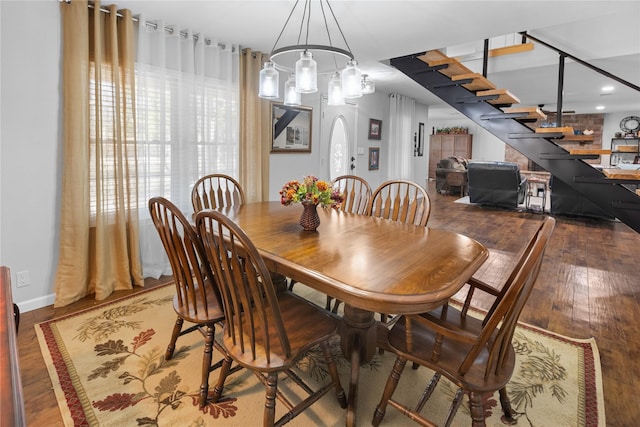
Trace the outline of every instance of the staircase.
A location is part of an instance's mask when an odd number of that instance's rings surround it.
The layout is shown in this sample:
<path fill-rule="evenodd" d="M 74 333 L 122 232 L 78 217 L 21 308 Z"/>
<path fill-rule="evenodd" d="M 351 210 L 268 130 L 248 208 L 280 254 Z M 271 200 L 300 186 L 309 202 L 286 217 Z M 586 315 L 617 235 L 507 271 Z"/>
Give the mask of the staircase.
<path fill-rule="evenodd" d="M 391 65 L 404 73 L 470 119 L 552 174 L 555 179 L 560 179 L 610 214 L 640 233 L 640 196 L 622 184 L 640 184 L 637 179 L 607 178 L 603 173 L 583 160 L 597 158 L 597 154 L 573 154 L 557 144 L 554 139 L 570 138 L 566 128 L 546 128 L 537 132 L 526 124 L 546 116 L 536 107 L 512 107 L 513 104 L 519 104 L 517 97 L 505 89 L 498 89 L 482 74 L 474 73 L 455 59 L 448 57 L 439 51 L 434 50 L 426 52 L 392 59 Z"/>

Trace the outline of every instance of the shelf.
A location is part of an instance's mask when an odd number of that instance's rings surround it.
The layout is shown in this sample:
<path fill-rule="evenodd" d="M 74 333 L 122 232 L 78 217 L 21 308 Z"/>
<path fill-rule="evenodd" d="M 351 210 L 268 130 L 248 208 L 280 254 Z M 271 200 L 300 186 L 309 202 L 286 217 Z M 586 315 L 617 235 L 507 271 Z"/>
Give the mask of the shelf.
<path fill-rule="evenodd" d="M 593 136 L 581 135 L 566 135 L 557 142 L 591 142 L 595 141 Z"/>
<path fill-rule="evenodd" d="M 638 146 L 636 145 L 621 145 L 623 146 L 619 146 L 615 147 L 615 150 L 611 150 L 614 152 L 621 153 L 637 153 L 638 151 Z"/>
<path fill-rule="evenodd" d="M 612 153 L 612 151 L 611 150 L 603 149 L 572 149 L 568 152 L 573 155 L 608 155 Z"/>
<path fill-rule="evenodd" d="M 535 129 L 535 133 L 561 133 L 564 135 L 563 139 L 569 137 L 575 137 L 573 127 L 539 127 Z"/>

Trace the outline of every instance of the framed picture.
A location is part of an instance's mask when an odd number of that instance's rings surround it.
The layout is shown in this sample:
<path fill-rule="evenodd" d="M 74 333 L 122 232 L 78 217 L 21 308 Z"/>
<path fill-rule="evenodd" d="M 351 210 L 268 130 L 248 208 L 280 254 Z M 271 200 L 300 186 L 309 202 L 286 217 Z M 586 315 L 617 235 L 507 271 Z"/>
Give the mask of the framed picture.
<path fill-rule="evenodd" d="M 380 120 L 374 119 L 370 119 L 369 124 L 369 132 L 368 139 L 380 140 L 381 138 L 381 131 L 382 121 Z"/>
<path fill-rule="evenodd" d="M 279 103 L 272 103 L 272 142 L 271 153 L 311 153 L 312 107 L 294 106 L 289 106 Z"/>
<path fill-rule="evenodd" d="M 379 152 L 380 148 L 378 147 L 373 147 L 369 148 L 369 164 L 368 169 L 371 170 L 378 170 L 379 168 Z"/>
<path fill-rule="evenodd" d="M 421 122 L 419 124 L 418 134 L 417 149 L 417 155 L 419 156 L 423 156 L 424 148 L 424 132 L 425 124 Z"/>

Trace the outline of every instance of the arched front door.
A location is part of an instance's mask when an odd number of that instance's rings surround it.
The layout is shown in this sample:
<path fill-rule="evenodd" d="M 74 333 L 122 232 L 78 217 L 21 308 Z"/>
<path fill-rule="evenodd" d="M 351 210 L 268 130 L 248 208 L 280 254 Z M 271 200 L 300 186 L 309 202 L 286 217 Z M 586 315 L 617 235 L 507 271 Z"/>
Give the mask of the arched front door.
<path fill-rule="evenodd" d="M 350 174 L 356 174 L 357 169 L 356 154 L 356 143 L 357 139 L 356 135 L 357 125 L 357 105 L 353 104 L 346 104 L 342 106 L 328 106 L 326 98 L 322 98 L 322 119 L 321 138 L 322 144 L 321 169 L 327 171 L 330 181 L 341 175 Z"/>

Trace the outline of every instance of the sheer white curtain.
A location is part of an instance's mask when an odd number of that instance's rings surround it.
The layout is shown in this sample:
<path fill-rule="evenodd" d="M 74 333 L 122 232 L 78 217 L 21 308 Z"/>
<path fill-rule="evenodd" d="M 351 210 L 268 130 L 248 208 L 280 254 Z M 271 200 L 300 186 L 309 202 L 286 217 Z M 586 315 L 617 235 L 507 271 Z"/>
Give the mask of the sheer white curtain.
<path fill-rule="evenodd" d="M 389 149 L 388 160 L 389 179 L 413 179 L 413 127 L 415 120 L 415 100 L 411 98 L 396 94 L 391 94 L 390 99 Z"/>
<path fill-rule="evenodd" d="M 190 195 L 193 184 L 201 176 L 212 173 L 224 173 L 237 178 L 239 173 L 239 47 L 220 43 L 201 34 L 194 35 L 191 31 L 173 27 L 170 32 L 162 20 L 151 23 L 141 16 L 138 23 L 138 37 L 136 61 L 136 90 L 138 159 L 141 211 L 140 222 L 140 243 L 144 277 L 156 277 L 172 273 L 162 245 L 152 224 L 146 204 L 151 197 L 163 196 L 174 202 L 187 216 L 192 214 Z"/>

